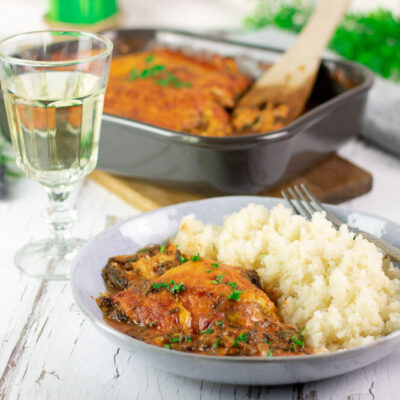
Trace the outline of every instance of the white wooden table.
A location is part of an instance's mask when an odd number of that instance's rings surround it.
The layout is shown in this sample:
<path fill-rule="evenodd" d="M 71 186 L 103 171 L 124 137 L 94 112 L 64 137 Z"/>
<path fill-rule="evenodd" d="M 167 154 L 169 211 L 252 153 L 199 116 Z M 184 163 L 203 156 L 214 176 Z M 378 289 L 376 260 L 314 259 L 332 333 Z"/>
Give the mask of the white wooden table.
<path fill-rule="evenodd" d="M 143 365 L 136 361 L 134 356 L 118 348 L 97 332 L 83 316 L 74 302 L 68 282 L 48 282 L 35 280 L 21 275 L 13 265 L 13 255 L 18 248 L 28 241 L 46 235 L 46 227 L 41 221 L 40 212 L 47 202 L 42 188 L 35 182 L 22 178 L 12 186 L 11 200 L 0 201 L 0 303 L 1 307 L 0 332 L 0 399 L 59 399 L 169 399 L 174 400 L 207 399 L 345 399 L 352 400 L 375 399 L 400 399 L 400 351 L 368 367 L 340 377 L 302 385 L 278 387 L 250 387 L 216 384 L 182 378 Z M 352 141 L 341 149 L 340 154 L 372 172 L 374 179 L 374 189 L 369 193 L 342 206 L 386 217 L 400 223 L 400 161 L 360 141 Z M 86 180 L 76 190 L 73 197 L 79 213 L 79 220 L 74 234 L 89 238 L 117 220 L 139 213 L 92 181 Z"/>
<path fill-rule="evenodd" d="M 46 206 L 46 198 L 40 185 L 23 177 L 13 186 L 11 199 L 0 201 L 0 326 L 0 399 L 40 400 L 45 399 L 67 400 L 72 399 L 170 399 L 175 400 L 208 399 L 300 399 L 304 400 L 329 399 L 337 400 L 400 399 L 400 351 L 370 366 L 340 377 L 302 385 L 278 387 L 251 387 L 216 384 L 182 378 L 140 364 L 134 356 L 119 349 L 98 333 L 82 315 L 73 300 L 69 282 L 44 282 L 22 276 L 13 265 L 13 256 L 17 249 L 31 239 L 46 236 L 46 228 L 40 217 L 40 211 Z M 136 26 L 171 25 L 182 28 L 236 28 L 249 8 L 247 0 L 207 0 L 200 2 L 174 0 L 168 3 L 168 12 L 158 7 L 166 2 L 155 0 L 121 0 L 127 24 Z M 353 141 L 343 147 L 339 153 L 373 173 L 375 188 L 369 193 L 342 206 L 375 214 L 400 222 L 400 161 L 362 142 Z M 91 237 L 119 219 L 134 215 L 139 212 L 93 182 L 85 180 L 75 191 L 74 198 L 79 214 L 79 220 L 74 233 L 85 238 Z M 0 36 L 43 27 L 42 15 L 46 5 L 46 0 L 0 0 Z M 390 5 L 395 1 L 387 0 Z M 193 14 L 194 18 L 186 17 Z"/>

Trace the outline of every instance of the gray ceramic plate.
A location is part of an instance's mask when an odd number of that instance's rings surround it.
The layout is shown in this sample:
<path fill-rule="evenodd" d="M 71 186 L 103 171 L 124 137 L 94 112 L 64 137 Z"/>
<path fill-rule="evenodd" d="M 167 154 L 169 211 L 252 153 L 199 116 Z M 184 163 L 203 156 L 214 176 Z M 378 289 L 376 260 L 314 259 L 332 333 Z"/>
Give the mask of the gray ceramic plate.
<path fill-rule="evenodd" d="M 250 203 L 263 204 L 270 209 L 282 200 L 258 197 L 221 197 L 200 201 L 185 203 L 160 209 L 131 218 L 108 229 L 89 241 L 81 251 L 75 261 L 71 281 L 76 301 L 84 313 L 95 326 L 115 344 L 132 353 L 145 363 L 166 371 L 193 378 L 226 383 L 264 385 L 285 384 L 309 381 L 330 377 L 345 373 L 367 365 L 387 355 L 400 346 L 400 331 L 395 332 L 370 344 L 347 350 L 326 354 L 306 356 L 266 358 L 254 357 L 223 357 L 200 355 L 174 351 L 147 344 L 118 332 L 105 324 L 102 315 L 93 298 L 106 289 L 100 272 L 109 257 L 119 254 L 131 254 L 148 244 L 164 242 L 176 233 L 183 216 L 192 213 L 205 223 L 213 222 L 221 225 L 224 216 L 236 212 Z M 347 211 L 334 207 L 330 207 L 342 220 L 361 229 L 381 236 L 396 245 L 400 245 L 400 226 L 386 220 L 360 213 Z"/>

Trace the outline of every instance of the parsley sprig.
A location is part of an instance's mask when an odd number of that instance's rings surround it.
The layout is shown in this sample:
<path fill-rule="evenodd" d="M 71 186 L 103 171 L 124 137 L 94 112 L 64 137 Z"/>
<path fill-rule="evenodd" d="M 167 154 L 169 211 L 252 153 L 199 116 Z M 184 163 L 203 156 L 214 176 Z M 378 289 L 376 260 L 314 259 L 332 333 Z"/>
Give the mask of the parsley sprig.
<path fill-rule="evenodd" d="M 199 254 L 200 253 L 196 253 L 191 259 L 191 261 L 200 261 L 202 260 Z"/>
<path fill-rule="evenodd" d="M 132 81 L 139 79 L 141 79 L 153 77 L 157 76 L 159 73 L 165 70 L 165 66 L 161 65 L 156 65 L 149 68 L 146 68 L 139 72 L 136 68 L 130 71 L 129 80 Z"/>
<path fill-rule="evenodd" d="M 220 343 L 221 339 L 218 337 L 213 345 L 213 348 L 218 348 Z"/>
<path fill-rule="evenodd" d="M 173 87 L 177 89 L 182 88 L 186 88 L 191 86 L 191 82 L 184 82 L 179 79 L 173 72 L 167 69 L 165 65 L 159 64 L 152 64 L 155 58 L 154 54 L 150 54 L 150 55 L 146 57 L 146 62 L 148 66 L 140 71 L 136 68 L 131 70 L 129 76 L 129 80 L 132 81 L 149 78 L 158 78 L 154 81 L 157 85 L 164 86 L 169 86 Z"/>
<path fill-rule="evenodd" d="M 183 336 L 179 334 L 179 335 L 172 338 L 171 341 L 171 342 L 176 343 L 180 342 L 182 340 Z"/>
<path fill-rule="evenodd" d="M 169 70 L 166 74 L 166 76 L 154 82 L 157 84 L 163 86 L 172 86 L 176 88 L 190 87 L 192 85 L 188 82 L 183 82 L 175 75 L 171 72 Z"/>
<path fill-rule="evenodd" d="M 244 292 L 236 290 L 232 288 L 231 294 L 227 297 L 228 300 L 232 300 L 239 301 L 240 299 L 240 295 Z"/>
<path fill-rule="evenodd" d="M 158 284 L 159 283 L 153 283 L 152 288 L 152 289 L 157 291 L 158 290 L 165 288 L 169 288 L 170 287 L 169 291 L 173 294 L 175 294 L 181 292 L 185 290 L 185 286 L 184 283 L 177 283 L 173 280 L 169 280 L 171 281 L 169 283 L 165 282 L 165 281 Z"/>
<path fill-rule="evenodd" d="M 154 290 L 158 290 L 164 288 L 168 288 L 169 284 L 166 282 L 162 282 L 158 284 L 157 283 L 153 283 L 152 287 Z"/>
<path fill-rule="evenodd" d="M 248 335 L 247 333 L 243 333 L 238 336 L 240 337 L 235 338 L 233 343 L 233 347 L 237 347 L 239 346 L 239 342 L 246 343 L 248 340 Z"/>
<path fill-rule="evenodd" d="M 178 293 L 185 290 L 185 286 L 184 283 L 176 283 L 178 284 L 174 284 L 170 290 L 171 293 Z"/>
<path fill-rule="evenodd" d="M 295 334 L 290 338 L 291 344 L 292 342 L 292 347 L 293 351 L 296 351 L 298 346 L 303 348 L 304 346 L 304 341 L 302 339 L 302 335 L 300 339 L 299 335 Z"/>
<path fill-rule="evenodd" d="M 187 262 L 188 260 L 188 259 L 182 256 L 180 256 L 180 263 L 182 264 Z"/>
<path fill-rule="evenodd" d="M 223 277 L 227 274 L 225 273 L 222 274 L 218 276 L 218 275 L 215 276 L 215 280 L 212 280 L 212 283 L 215 284 L 223 283 L 222 281 Z"/>

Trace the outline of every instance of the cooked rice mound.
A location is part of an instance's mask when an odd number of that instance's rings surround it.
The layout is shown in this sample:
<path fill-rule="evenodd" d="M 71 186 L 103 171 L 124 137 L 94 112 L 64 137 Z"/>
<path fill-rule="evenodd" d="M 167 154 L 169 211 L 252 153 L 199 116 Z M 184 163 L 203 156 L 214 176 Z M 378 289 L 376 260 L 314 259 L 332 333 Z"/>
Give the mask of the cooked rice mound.
<path fill-rule="evenodd" d="M 262 279 L 266 291 L 276 303 L 285 322 L 296 324 L 299 329 L 305 327 L 305 338 L 308 345 L 316 352 L 334 351 L 368 343 L 376 338 L 400 328 L 400 272 L 384 259 L 376 246 L 359 236 L 355 237 L 344 225 L 337 232 L 322 213 L 315 214 L 311 222 L 300 216 L 292 215 L 290 210 L 279 204 L 270 211 L 261 205 L 251 204 L 239 212 L 226 217 L 222 227 L 211 224 L 204 224 L 191 215 L 185 217 L 174 241 L 185 254 L 192 255 L 199 253 L 205 257 L 216 259 L 221 262 L 256 270 Z"/>

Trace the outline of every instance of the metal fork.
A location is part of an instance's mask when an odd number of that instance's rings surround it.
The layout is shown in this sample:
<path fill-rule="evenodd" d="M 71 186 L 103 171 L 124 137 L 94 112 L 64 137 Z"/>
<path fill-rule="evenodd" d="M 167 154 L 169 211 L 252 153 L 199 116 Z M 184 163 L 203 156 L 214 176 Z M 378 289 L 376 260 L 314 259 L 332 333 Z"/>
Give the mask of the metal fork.
<path fill-rule="evenodd" d="M 310 221 L 314 212 L 321 212 L 325 213 L 326 217 L 333 225 L 337 229 L 345 222 L 340 221 L 336 216 L 326 209 L 304 184 L 296 185 L 292 188 L 291 187 L 287 188 L 289 195 L 283 190 L 281 190 L 281 194 L 296 214 L 301 215 Z M 400 250 L 388 242 L 367 232 L 348 226 L 349 231 L 361 236 L 367 240 L 373 243 L 393 260 L 399 262 L 400 262 Z"/>

